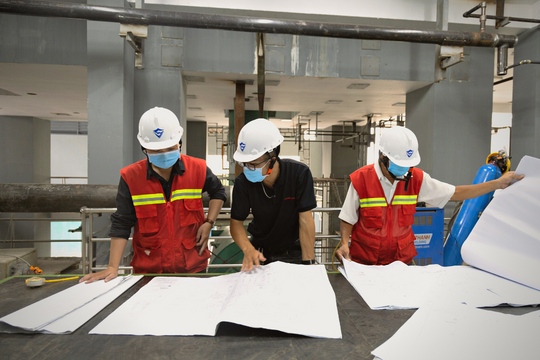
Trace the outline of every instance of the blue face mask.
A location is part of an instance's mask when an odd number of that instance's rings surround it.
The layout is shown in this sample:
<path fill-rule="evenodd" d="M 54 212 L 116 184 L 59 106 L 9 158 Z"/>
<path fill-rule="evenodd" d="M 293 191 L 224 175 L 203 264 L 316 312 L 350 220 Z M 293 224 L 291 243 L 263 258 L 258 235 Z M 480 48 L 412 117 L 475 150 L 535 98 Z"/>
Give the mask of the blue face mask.
<path fill-rule="evenodd" d="M 269 175 L 263 175 L 262 172 L 263 168 L 266 166 L 266 162 L 265 165 L 261 168 L 256 168 L 253 170 L 251 170 L 244 166 L 243 171 L 246 177 L 249 181 L 253 183 L 261 182 Z"/>
<path fill-rule="evenodd" d="M 154 154 L 148 154 L 149 162 L 158 167 L 163 169 L 167 169 L 173 166 L 178 160 L 180 156 L 179 150 L 175 150 L 167 152 Z"/>
<path fill-rule="evenodd" d="M 409 171 L 409 167 L 402 167 L 397 165 L 390 161 L 389 160 L 389 164 L 388 171 L 390 172 L 396 176 L 403 176 Z"/>

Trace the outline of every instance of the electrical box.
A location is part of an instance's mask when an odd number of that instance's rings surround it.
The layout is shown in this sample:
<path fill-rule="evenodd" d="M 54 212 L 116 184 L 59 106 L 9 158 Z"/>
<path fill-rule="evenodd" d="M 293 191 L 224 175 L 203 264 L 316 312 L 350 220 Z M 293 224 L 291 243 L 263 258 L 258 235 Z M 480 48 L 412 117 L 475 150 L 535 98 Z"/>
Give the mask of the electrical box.
<path fill-rule="evenodd" d="M 444 209 L 440 208 L 435 208 L 417 207 L 412 228 L 416 238 L 415 245 L 418 254 L 413 260 L 415 265 L 422 265 L 436 264 L 443 265 L 444 231 Z"/>

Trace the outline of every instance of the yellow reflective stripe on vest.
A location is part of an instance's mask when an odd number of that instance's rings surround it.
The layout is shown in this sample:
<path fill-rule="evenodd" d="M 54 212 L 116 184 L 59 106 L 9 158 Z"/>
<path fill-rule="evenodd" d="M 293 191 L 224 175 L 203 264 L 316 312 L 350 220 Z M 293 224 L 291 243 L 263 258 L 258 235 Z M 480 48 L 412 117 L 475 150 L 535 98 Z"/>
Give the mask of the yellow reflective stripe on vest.
<path fill-rule="evenodd" d="M 161 193 L 157 193 L 159 194 L 150 194 L 136 195 L 132 196 L 132 199 L 134 206 L 144 205 L 157 204 L 166 203 L 165 196 Z"/>
<path fill-rule="evenodd" d="M 360 207 L 364 208 L 365 207 L 386 207 L 387 205 L 386 200 L 383 196 L 378 198 L 371 198 L 359 199 L 360 205 Z"/>
<path fill-rule="evenodd" d="M 195 199 L 202 198 L 202 189 L 184 189 L 180 190 L 176 190 L 172 192 L 171 197 L 171 201 L 179 200 L 184 199 Z"/>
<path fill-rule="evenodd" d="M 393 201 L 392 200 L 392 205 L 415 205 L 417 202 L 417 195 L 395 195 Z"/>

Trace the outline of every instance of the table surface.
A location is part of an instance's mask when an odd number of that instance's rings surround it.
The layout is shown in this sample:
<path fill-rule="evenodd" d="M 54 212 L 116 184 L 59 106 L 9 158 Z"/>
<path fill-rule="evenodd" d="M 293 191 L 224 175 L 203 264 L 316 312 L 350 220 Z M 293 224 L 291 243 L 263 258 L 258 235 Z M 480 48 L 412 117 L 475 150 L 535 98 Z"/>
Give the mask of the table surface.
<path fill-rule="evenodd" d="M 221 323 L 215 337 L 199 336 L 136 336 L 114 335 L 88 335 L 91 330 L 143 286 L 151 280 L 153 276 L 146 276 L 73 333 L 65 335 L 35 334 L 0 334 L 0 359 L 135 359 L 317 359 L 321 358 L 334 359 L 374 359 L 370 352 L 389 339 L 413 314 L 415 310 L 371 310 L 362 298 L 340 273 L 328 273 L 330 281 L 336 295 L 339 317 L 343 336 L 341 340 L 312 338 L 269 330 L 252 328 L 230 323 Z M 29 288 L 24 285 L 24 277 L 13 277 L 0 284 L 0 317 L 4 316 L 76 284 L 76 280 L 48 283 L 40 288 Z M 532 307 L 515 308 L 511 307 L 499 307 L 492 310 L 512 314 L 523 314 L 537 309 Z M 313 299 L 313 316 L 317 317 L 316 306 L 316 299 Z"/>

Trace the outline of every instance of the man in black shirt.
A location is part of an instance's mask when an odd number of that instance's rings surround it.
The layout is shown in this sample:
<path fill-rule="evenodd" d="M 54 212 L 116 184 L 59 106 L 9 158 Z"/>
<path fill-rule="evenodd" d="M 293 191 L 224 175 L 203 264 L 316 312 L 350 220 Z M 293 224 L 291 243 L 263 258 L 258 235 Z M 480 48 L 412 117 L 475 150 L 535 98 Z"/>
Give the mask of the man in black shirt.
<path fill-rule="evenodd" d="M 233 158 L 243 166 L 243 172 L 235 180 L 231 213 L 231 235 L 244 254 L 242 270 L 250 271 L 262 262 L 269 263 L 275 261 L 303 264 L 314 264 L 315 226 L 311 210 L 317 206 L 315 197 L 311 172 L 305 164 L 292 160 L 278 158 L 280 145 L 284 140 L 276 126 L 266 119 L 256 119 L 243 126 L 238 138 L 239 144 Z M 248 238 L 243 226 L 243 222 L 252 210 L 254 220 L 249 225 L 248 230 L 251 235 L 251 242 Z"/>
<path fill-rule="evenodd" d="M 96 273 L 87 275 L 79 281 L 88 283 L 102 279 L 108 281 L 116 277 L 121 258 L 132 228 L 135 227 L 133 238 L 134 257 L 131 263 L 136 273 L 171 273 L 198 272 L 206 268 L 209 255 L 207 244 L 210 231 L 226 198 L 224 188 L 217 178 L 206 165 L 205 161 L 184 155 L 180 156 L 182 129 L 175 114 L 167 109 L 156 107 L 145 112 L 140 119 L 138 139 L 147 158 L 121 170 L 121 176 L 116 200 L 117 210 L 111 217 L 111 248 L 108 269 Z M 202 205 L 202 195 L 205 191 L 209 193 L 210 199 L 208 215 L 205 220 Z"/>

